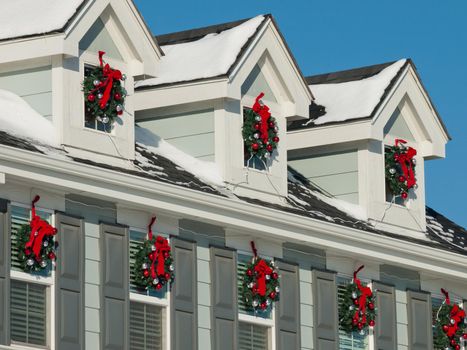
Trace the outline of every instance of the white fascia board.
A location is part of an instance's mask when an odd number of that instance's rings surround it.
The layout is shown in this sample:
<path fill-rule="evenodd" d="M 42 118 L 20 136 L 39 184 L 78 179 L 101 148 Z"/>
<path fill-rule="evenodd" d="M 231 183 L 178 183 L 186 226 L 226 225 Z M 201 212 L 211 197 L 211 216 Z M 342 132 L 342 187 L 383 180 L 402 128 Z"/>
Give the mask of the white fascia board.
<path fill-rule="evenodd" d="M 306 129 L 301 129 L 289 131 L 287 133 L 287 149 L 290 150 L 308 148 L 342 143 L 353 142 L 372 138 L 371 125 L 371 119 L 363 119 L 357 121 L 349 122 L 342 124 L 327 124 Z"/>
<path fill-rule="evenodd" d="M 54 159 L 47 156 L 2 145 L 0 149 L 0 171 L 10 176 L 37 183 L 53 184 L 63 190 L 78 191 L 106 198 L 125 205 L 155 208 L 186 217 L 196 217 L 202 220 L 229 227 L 271 235 L 278 239 L 326 248 L 350 255 L 360 255 L 381 261 L 439 274 L 459 280 L 467 281 L 467 272 L 465 268 L 467 257 L 457 254 L 407 241 L 392 238 L 301 216 L 197 191 L 100 168 L 62 159 Z"/>
<path fill-rule="evenodd" d="M 227 94 L 228 79 L 225 77 L 220 79 L 210 80 L 203 80 L 179 84 L 169 85 L 158 87 L 135 90 L 134 98 L 135 111 L 164 107 L 196 102 L 230 97 Z"/>

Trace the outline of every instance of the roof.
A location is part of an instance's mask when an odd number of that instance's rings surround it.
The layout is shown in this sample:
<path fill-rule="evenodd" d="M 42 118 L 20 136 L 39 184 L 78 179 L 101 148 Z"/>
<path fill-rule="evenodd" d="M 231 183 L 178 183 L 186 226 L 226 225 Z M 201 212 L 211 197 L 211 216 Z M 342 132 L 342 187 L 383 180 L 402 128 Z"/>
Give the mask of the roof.
<path fill-rule="evenodd" d="M 401 235 L 376 229 L 371 223 L 355 217 L 352 212 L 339 205 L 339 200 L 327 197 L 316 188 L 303 176 L 293 169 L 289 167 L 288 188 L 288 196 L 283 204 L 275 204 L 247 197 L 236 196 L 226 188 L 221 188 L 202 180 L 177 164 L 162 155 L 154 153 L 152 147 L 139 143 L 135 144 L 136 158 L 131 167 L 127 168 L 113 166 L 103 163 L 98 163 L 88 159 L 78 158 L 69 156 L 64 149 L 46 147 L 36 142 L 0 131 L 0 144 L 63 159 L 64 156 L 73 161 L 130 175 L 170 184 L 206 193 L 212 195 L 228 197 L 233 200 L 238 200 L 247 203 L 276 210 L 332 223 L 361 230 L 370 233 L 394 238 L 440 249 L 467 255 L 467 249 L 465 243 L 467 231 L 462 227 L 454 223 L 432 209 L 427 207 L 427 230 L 425 240 Z"/>

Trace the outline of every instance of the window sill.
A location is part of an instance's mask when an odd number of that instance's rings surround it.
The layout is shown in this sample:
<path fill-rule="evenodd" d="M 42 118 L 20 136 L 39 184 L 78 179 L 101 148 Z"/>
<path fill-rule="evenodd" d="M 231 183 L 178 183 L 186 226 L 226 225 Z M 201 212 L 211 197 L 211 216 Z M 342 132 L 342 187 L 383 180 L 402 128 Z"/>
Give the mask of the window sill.
<path fill-rule="evenodd" d="M 273 327 L 274 325 L 274 319 L 272 318 L 265 318 L 239 313 L 239 321 L 264 326 Z M 274 312 L 274 310 L 271 311 Z"/>

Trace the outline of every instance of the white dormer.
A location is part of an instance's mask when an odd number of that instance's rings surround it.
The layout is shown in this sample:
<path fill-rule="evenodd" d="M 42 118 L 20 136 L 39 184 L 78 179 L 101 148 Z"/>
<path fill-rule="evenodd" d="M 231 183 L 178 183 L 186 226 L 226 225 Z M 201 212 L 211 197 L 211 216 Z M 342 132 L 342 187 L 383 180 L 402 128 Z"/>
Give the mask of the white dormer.
<path fill-rule="evenodd" d="M 188 31 L 164 35 L 157 38 L 165 54 L 155 78 L 138 82 L 136 90 L 136 122 L 195 157 L 207 160 L 214 160 L 226 185 L 236 194 L 280 203 L 287 194 L 286 119 L 307 119 L 312 95 L 271 16 L 259 16 L 252 19 Z M 279 146 L 265 167 L 246 165 L 242 132 L 244 109 L 252 107 L 257 96 L 262 91 L 265 95 L 262 101 L 267 104 L 278 125 Z M 178 131 L 168 126 L 183 124 Z"/>
<path fill-rule="evenodd" d="M 313 184 L 337 198 L 359 205 L 365 210 L 369 219 L 379 228 L 397 232 L 422 232 L 426 230 L 425 213 L 425 184 L 424 161 L 445 156 L 445 144 L 449 141 L 449 136 L 418 77 L 415 67 L 409 59 L 391 63 L 307 78 L 317 103 L 310 108 L 311 118 L 306 122 L 298 121 L 290 124 L 288 134 L 289 164 L 305 175 Z M 387 190 L 385 175 L 385 148 L 394 145 L 395 139 L 405 139 L 407 146 L 417 149 L 416 164 L 416 177 L 418 187 L 409 191 L 408 198 L 395 197 Z"/>

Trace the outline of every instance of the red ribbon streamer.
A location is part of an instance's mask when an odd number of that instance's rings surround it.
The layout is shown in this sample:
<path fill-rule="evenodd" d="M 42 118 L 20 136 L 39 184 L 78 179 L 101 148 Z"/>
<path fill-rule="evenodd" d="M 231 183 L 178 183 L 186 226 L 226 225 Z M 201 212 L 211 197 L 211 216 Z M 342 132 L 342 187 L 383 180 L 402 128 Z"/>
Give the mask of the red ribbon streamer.
<path fill-rule="evenodd" d="M 449 296 L 449 294 L 445 289 L 441 288 L 441 291 L 442 293 L 445 297 L 446 304 L 449 305 L 451 304 Z"/>
<path fill-rule="evenodd" d="M 355 313 L 354 315 L 354 319 L 359 319 L 359 313 L 361 310 L 362 314 L 362 318 L 361 323 L 366 324 L 366 312 L 365 314 L 366 308 L 367 298 L 372 296 L 372 292 L 370 288 L 366 286 L 363 286 L 359 278 L 357 278 L 357 274 L 364 268 L 364 264 L 358 268 L 358 269 L 354 271 L 353 275 L 354 283 L 356 283 L 359 290 L 361 294 L 358 301 L 358 309 Z"/>
<path fill-rule="evenodd" d="M 259 115 L 260 115 L 261 119 L 260 126 L 261 138 L 264 144 L 268 144 L 267 143 L 269 139 L 269 128 L 268 121 L 271 115 L 270 111 L 268 106 L 264 105 L 260 101 L 263 96 L 264 98 L 264 94 L 262 91 L 256 98 L 252 110 Z"/>
<path fill-rule="evenodd" d="M 266 262 L 262 259 L 261 258 L 257 264 L 256 264 L 254 269 L 256 273 L 257 281 L 258 294 L 261 296 L 265 296 L 266 294 L 266 275 L 270 275 L 273 271 L 272 270 Z"/>
<path fill-rule="evenodd" d="M 40 216 L 36 215 L 36 211 L 35 204 L 40 200 L 40 196 L 36 195 L 32 203 L 32 218 L 30 224 L 31 230 L 29 240 L 25 245 L 25 249 L 28 248 L 32 250 L 36 258 L 40 257 L 40 252 L 42 247 L 43 241 L 46 236 L 54 236 L 57 232 L 56 228 L 55 228 L 45 221 L 40 218 Z"/>
<path fill-rule="evenodd" d="M 151 219 L 151 220 L 148 226 L 148 239 L 151 240 L 153 239 L 153 236 L 152 227 L 155 222 L 157 218 L 158 217 L 154 216 Z"/>
<path fill-rule="evenodd" d="M 110 98 L 111 91 L 113 86 L 113 80 L 122 80 L 122 73 L 118 70 L 114 70 L 107 64 L 104 65 L 103 60 L 104 51 L 99 51 L 99 57 L 100 65 L 103 70 L 103 76 L 105 80 L 100 82 L 98 86 L 90 92 L 94 92 L 99 89 L 105 88 L 102 99 L 100 100 L 99 105 L 101 109 L 104 109 L 106 105 Z"/>
<path fill-rule="evenodd" d="M 413 148 L 408 146 L 406 153 L 399 154 L 397 160 L 400 165 L 405 177 L 407 181 L 407 188 L 409 189 L 413 187 L 416 183 L 415 174 L 414 172 L 412 160 L 418 152 Z M 399 143 L 403 144 L 408 143 L 402 139 L 395 139 L 395 146 L 399 146 Z"/>
<path fill-rule="evenodd" d="M 256 249 L 254 241 L 251 241 L 250 243 L 255 259 L 257 256 L 257 249 Z"/>
<path fill-rule="evenodd" d="M 165 271 L 165 256 L 169 253 L 171 249 L 168 243 L 167 239 L 157 235 L 156 240 L 156 250 L 154 255 L 154 259 L 152 260 L 151 269 L 151 276 L 154 280 L 158 276 L 164 275 Z M 157 267 L 155 266 L 157 261 Z"/>

